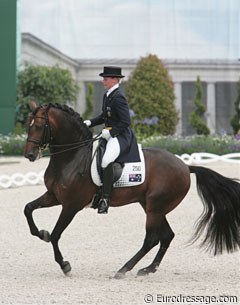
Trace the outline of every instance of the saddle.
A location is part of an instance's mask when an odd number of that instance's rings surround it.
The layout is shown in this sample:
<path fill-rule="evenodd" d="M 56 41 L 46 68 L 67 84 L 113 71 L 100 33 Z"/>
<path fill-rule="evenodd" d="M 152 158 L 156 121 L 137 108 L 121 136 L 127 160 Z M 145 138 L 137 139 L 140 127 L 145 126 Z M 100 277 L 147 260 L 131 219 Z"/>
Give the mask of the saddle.
<path fill-rule="evenodd" d="M 107 143 L 105 139 L 100 139 L 99 142 L 98 146 L 96 150 L 96 161 L 97 171 L 99 175 L 101 182 L 103 181 L 103 176 L 101 164 L 102 163 L 102 159 L 106 149 L 106 145 Z M 121 177 L 124 166 L 125 165 L 117 162 L 114 162 L 113 165 L 113 183 L 114 183 Z"/>
<path fill-rule="evenodd" d="M 114 184 L 113 185 L 114 188 L 135 186 L 141 184 L 145 181 L 145 161 L 142 149 L 140 144 L 138 144 L 139 153 L 141 162 L 124 163 L 114 162 L 113 165 Z M 98 143 L 97 147 L 93 147 L 93 157 L 91 167 L 91 177 L 94 184 L 98 186 L 102 186 L 102 170 L 101 166 L 102 158 L 104 154 L 106 147 L 106 140 L 100 139 Z"/>

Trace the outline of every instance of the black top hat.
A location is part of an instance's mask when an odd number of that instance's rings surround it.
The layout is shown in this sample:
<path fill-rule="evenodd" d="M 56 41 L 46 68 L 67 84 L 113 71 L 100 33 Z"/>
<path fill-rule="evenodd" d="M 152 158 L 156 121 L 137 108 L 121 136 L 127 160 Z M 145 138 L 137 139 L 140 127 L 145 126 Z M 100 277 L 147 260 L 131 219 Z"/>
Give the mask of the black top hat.
<path fill-rule="evenodd" d="M 106 77 L 114 77 L 121 78 L 125 77 L 121 74 L 121 69 L 120 67 L 110 66 L 106 66 L 103 68 L 103 72 L 99 74 L 99 76 Z"/>

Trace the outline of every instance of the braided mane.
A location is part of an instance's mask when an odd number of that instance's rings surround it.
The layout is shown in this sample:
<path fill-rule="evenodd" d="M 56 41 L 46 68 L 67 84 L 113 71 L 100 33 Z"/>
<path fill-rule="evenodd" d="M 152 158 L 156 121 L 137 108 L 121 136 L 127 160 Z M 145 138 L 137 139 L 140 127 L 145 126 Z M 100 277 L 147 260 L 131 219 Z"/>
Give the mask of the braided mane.
<path fill-rule="evenodd" d="M 68 114 L 69 114 L 70 117 L 75 120 L 75 121 L 81 130 L 83 134 L 84 138 L 86 138 L 88 139 L 92 137 L 92 133 L 89 128 L 85 125 L 82 118 L 79 113 L 77 113 L 74 109 L 69 106 L 65 104 L 64 105 L 56 103 L 48 103 L 50 104 L 45 104 L 38 107 L 34 110 L 33 114 L 36 114 L 40 107 L 41 108 L 53 108 L 58 109 Z"/>

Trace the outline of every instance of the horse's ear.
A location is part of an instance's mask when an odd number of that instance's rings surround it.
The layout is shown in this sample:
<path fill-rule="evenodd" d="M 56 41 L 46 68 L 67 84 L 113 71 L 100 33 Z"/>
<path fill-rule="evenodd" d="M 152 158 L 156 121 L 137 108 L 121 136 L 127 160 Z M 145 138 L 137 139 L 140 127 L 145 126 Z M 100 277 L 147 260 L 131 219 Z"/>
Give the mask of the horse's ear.
<path fill-rule="evenodd" d="M 32 111 L 34 111 L 38 106 L 36 102 L 37 101 L 31 100 L 29 103 L 29 105 Z"/>

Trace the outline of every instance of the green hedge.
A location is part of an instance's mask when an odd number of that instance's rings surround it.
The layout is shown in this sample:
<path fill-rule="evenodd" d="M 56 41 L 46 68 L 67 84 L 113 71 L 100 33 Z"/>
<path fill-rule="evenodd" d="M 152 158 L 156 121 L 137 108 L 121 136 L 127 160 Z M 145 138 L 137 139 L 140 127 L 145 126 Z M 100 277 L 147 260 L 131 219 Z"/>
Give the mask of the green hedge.
<path fill-rule="evenodd" d="M 197 152 L 206 152 L 215 154 L 220 155 L 231 153 L 240 152 L 240 137 L 236 137 L 224 135 L 225 136 L 200 136 L 188 137 L 166 136 L 155 136 L 149 137 L 145 139 L 139 140 L 143 147 L 147 147 L 151 146 L 156 147 L 160 147 L 180 156 L 185 153 L 191 154 Z M 26 140 L 26 135 L 12 135 L 6 136 L 0 135 L 0 155 L 14 156 L 18 155 L 22 156 L 24 152 L 24 148 Z"/>
<path fill-rule="evenodd" d="M 11 134 L 13 135 L 4 136 L 6 135 L 0 135 L 0 156 L 2 155 L 15 156 L 19 155 L 23 155 L 24 151 L 24 148 L 26 140 L 26 135 L 17 135 Z"/>
<path fill-rule="evenodd" d="M 240 138 L 225 135 L 223 136 L 192 136 L 187 137 L 165 136 L 156 136 L 147 138 L 142 140 L 143 147 L 151 147 L 149 146 L 159 147 L 163 148 L 175 154 L 180 155 L 185 153 L 190 154 L 198 152 L 204 152 L 211 153 L 219 155 L 224 155 L 224 154 L 240 152 Z"/>

